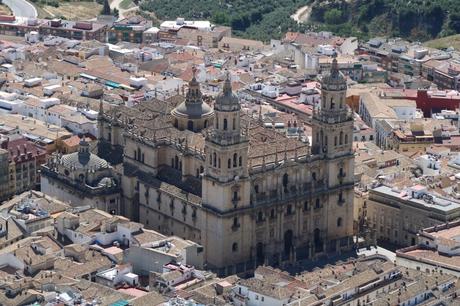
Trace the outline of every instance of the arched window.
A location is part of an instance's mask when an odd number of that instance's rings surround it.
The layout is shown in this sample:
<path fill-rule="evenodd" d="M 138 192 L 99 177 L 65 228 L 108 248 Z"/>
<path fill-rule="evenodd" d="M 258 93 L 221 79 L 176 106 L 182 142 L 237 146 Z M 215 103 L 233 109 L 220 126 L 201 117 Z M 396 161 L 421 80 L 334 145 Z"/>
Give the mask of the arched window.
<path fill-rule="evenodd" d="M 233 130 L 237 129 L 236 128 L 236 118 L 233 118 L 232 127 Z"/>
<path fill-rule="evenodd" d="M 237 167 L 237 158 L 238 158 L 236 153 L 234 153 L 233 158 L 233 167 Z"/>
<path fill-rule="evenodd" d="M 174 161 L 174 168 L 177 169 L 179 168 L 179 161 L 178 156 L 175 156 Z"/>
<path fill-rule="evenodd" d="M 263 221 L 263 214 L 261 211 L 259 212 L 258 213 L 257 221 L 259 222 Z"/>
<path fill-rule="evenodd" d="M 204 123 L 204 128 L 207 128 L 208 124 L 208 120 L 205 120 Z"/>
<path fill-rule="evenodd" d="M 231 159 L 228 159 L 228 169 L 232 168 L 231 167 Z"/>
<path fill-rule="evenodd" d="M 216 129 L 219 129 L 219 119 L 220 118 L 216 117 Z"/>
<path fill-rule="evenodd" d="M 187 123 L 187 129 L 191 131 L 195 130 L 194 129 L 194 125 L 193 121 L 189 120 Z"/>
<path fill-rule="evenodd" d="M 200 173 L 198 167 L 196 170 L 196 177 L 198 178 Z"/>
<path fill-rule="evenodd" d="M 200 173 L 203 173 L 204 171 L 204 170 L 203 166 L 200 166 Z"/>
<path fill-rule="evenodd" d="M 337 146 L 337 136 L 335 136 L 334 139 L 334 146 Z"/>
<path fill-rule="evenodd" d="M 210 153 L 209 158 L 209 164 L 212 165 L 212 156 Z"/>
<path fill-rule="evenodd" d="M 135 149 L 134 154 L 134 159 L 137 160 L 137 152 Z"/>
<path fill-rule="evenodd" d="M 259 192 L 259 186 L 257 185 L 255 185 L 254 188 L 255 193 L 258 194 Z"/>
<path fill-rule="evenodd" d="M 221 166 L 221 160 L 219 157 L 218 162 L 218 167 L 220 170 Z"/>
<path fill-rule="evenodd" d="M 315 202 L 315 208 L 318 209 L 320 208 L 320 200 L 318 197 Z"/>
<path fill-rule="evenodd" d="M 345 137 L 345 144 L 349 143 L 348 142 L 348 134 L 346 134 Z M 371 136 L 372 138 L 372 135 Z"/>
<path fill-rule="evenodd" d="M 137 150 L 137 160 L 140 161 L 141 157 L 141 150 L 139 147 Z"/>
<path fill-rule="evenodd" d="M 342 145 L 343 143 L 343 133 L 341 130 L 339 140 L 339 144 Z"/>
<path fill-rule="evenodd" d="M 236 217 L 234 217 L 233 222 L 233 227 L 237 227 L 238 225 L 238 218 Z"/>
<path fill-rule="evenodd" d="M 285 187 L 286 189 L 288 184 L 289 178 L 289 177 L 287 173 L 286 172 L 283 176 L 283 181 L 282 181 L 284 189 Z"/>
<path fill-rule="evenodd" d="M 235 241 L 235 243 L 233 243 L 232 247 L 232 251 L 235 252 L 239 251 L 238 250 L 238 245 Z"/>
<path fill-rule="evenodd" d="M 340 216 L 337 220 L 337 227 L 341 227 L 342 225 L 342 219 Z"/>
<path fill-rule="evenodd" d="M 213 166 L 216 167 L 217 165 L 217 156 L 215 152 L 213 154 Z"/>
<path fill-rule="evenodd" d="M 227 119 L 224 119 L 223 124 L 224 125 L 223 128 L 225 130 L 227 130 L 228 126 L 227 128 L 228 123 L 227 125 Z"/>
<path fill-rule="evenodd" d="M 241 168 L 242 164 L 242 158 L 240 155 L 239 160 L 239 165 Z"/>
<path fill-rule="evenodd" d="M 315 181 L 316 181 L 317 177 L 316 176 L 316 172 L 313 172 L 312 175 L 312 180 Z"/>

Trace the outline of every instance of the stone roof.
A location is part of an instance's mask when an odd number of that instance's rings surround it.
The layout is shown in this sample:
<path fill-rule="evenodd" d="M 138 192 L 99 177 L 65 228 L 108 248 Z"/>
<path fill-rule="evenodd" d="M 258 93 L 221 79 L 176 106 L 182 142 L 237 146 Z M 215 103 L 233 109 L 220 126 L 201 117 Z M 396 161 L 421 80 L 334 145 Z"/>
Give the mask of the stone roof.
<path fill-rule="evenodd" d="M 69 168 L 89 170 L 97 170 L 103 168 L 110 168 L 108 162 L 101 158 L 96 155 L 89 152 L 89 145 L 83 138 L 80 142 L 80 148 L 78 152 L 76 152 L 64 155 L 61 157 L 60 161 L 64 167 Z"/>
<path fill-rule="evenodd" d="M 341 90 L 346 89 L 346 85 L 347 83 L 345 78 L 343 74 L 339 71 L 338 66 L 337 60 L 335 57 L 332 62 L 331 68 L 330 72 L 327 73 L 322 77 L 321 82 L 323 88 L 328 89 L 338 89 L 340 88 Z"/>
<path fill-rule="evenodd" d="M 229 75 L 227 75 L 227 77 L 224 83 L 223 87 L 223 91 L 217 96 L 216 101 L 214 106 L 215 110 L 222 111 L 233 111 L 240 110 L 241 108 L 238 97 L 232 92 L 232 88 L 231 81 Z"/>

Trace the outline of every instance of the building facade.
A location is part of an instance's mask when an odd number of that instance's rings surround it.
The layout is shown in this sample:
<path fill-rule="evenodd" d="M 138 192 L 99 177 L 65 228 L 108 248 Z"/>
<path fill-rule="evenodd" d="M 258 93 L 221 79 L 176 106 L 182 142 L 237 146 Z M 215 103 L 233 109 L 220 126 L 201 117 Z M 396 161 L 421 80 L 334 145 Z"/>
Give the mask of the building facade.
<path fill-rule="evenodd" d="M 330 73 L 322 80 L 322 104 L 313 117 L 313 141 L 311 145 L 296 138 L 290 138 L 271 129 L 264 129 L 262 120 L 243 115 L 237 96 L 233 93 L 229 78 L 225 81 L 223 92 L 216 98 L 212 112 L 202 99 L 199 85 L 193 77 L 186 97 L 177 96 L 165 101 L 153 100 L 126 109 L 122 107 L 106 113 L 101 108 L 99 120 L 99 154 L 122 162 L 122 188 L 123 192 L 122 213 L 158 231 L 191 240 L 203 245 L 207 267 L 223 275 L 247 270 L 264 263 L 275 265 L 302 259 L 316 259 L 322 256 L 339 253 L 351 248 L 353 231 L 353 178 L 354 156 L 352 151 L 353 117 L 345 103 L 346 81 L 334 61 Z M 207 117 L 213 112 L 213 120 Z"/>

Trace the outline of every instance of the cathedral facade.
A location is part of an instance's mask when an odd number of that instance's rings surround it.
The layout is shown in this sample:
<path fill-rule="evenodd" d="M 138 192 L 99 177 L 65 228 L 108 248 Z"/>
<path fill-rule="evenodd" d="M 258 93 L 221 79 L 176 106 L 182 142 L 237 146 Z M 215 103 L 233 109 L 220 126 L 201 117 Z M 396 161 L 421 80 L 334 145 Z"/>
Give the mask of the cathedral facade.
<path fill-rule="evenodd" d="M 144 102 L 132 108 L 122 107 L 105 110 L 101 108 L 99 119 L 99 153 L 121 162 L 122 213 L 127 216 L 167 235 L 175 235 L 203 244 L 207 267 L 222 275 L 242 272 L 261 264 L 275 265 L 302 259 L 314 259 L 348 250 L 353 246 L 353 214 L 354 156 L 352 148 L 353 117 L 345 102 L 347 82 L 334 61 L 331 71 L 322 80 L 322 106 L 314 111 L 312 122 L 313 135 L 311 144 L 264 127 L 260 119 L 243 113 L 237 96 L 232 92 L 231 81 L 227 79 L 212 108 L 203 101 L 199 85 L 195 78 L 190 82 L 186 97 L 177 96 L 165 101 Z"/>

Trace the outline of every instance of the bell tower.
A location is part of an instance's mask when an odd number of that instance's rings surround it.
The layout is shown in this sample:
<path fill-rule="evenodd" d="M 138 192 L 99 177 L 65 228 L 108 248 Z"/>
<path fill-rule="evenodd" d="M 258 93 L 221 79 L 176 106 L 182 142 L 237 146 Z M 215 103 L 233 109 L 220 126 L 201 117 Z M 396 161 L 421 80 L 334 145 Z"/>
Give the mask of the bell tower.
<path fill-rule="evenodd" d="M 206 136 L 205 144 L 206 164 L 202 182 L 202 205 L 205 212 L 204 221 L 202 225 L 202 243 L 205 247 L 206 256 L 209 266 L 222 266 L 240 262 L 249 257 L 250 251 L 250 241 L 244 237 L 244 229 L 252 223 L 246 208 L 250 206 L 250 182 L 248 170 L 248 152 L 249 144 L 248 137 L 242 133 L 240 113 L 241 108 L 238 98 L 232 91 L 230 78 L 228 74 L 222 91 L 216 99 L 214 107 L 215 118 L 213 127 Z"/>
<path fill-rule="evenodd" d="M 224 84 L 222 93 L 217 97 L 214 105 L 215 119 L 213 128 L 208 134 L 206 138 L 205 149 L 207 159 L 203 181 L 203 203 L 210 205 L 221 211 L 226 211 L 247 205 L 244 193 L 248 193 L 243 186 L 248 184 L 244 183 L 248 178 L 248 141 L 247 136 L 242 134 L 240 114 L 241 107 L 237 96 L 233 94 L 229 75 Z"/>
<path fill-rule="evenodd" d="M 323 239 L 328 242 L 324 249 L 330 251 L 343 249 L 350 246 L 353 233 L 353 196 L 354 174 L 354 153 L 352 148 L 353 130 L 353 113 L 346 104 L 346 96 L 347 84 L 346 79 L 339 70 L 337 60 L 334 55 L 330 71 L 321 79 L 321 102 L 319 107 L 313 111 L 312 126 L 312 159 L 317 162 L 322 170 L 325 187 L 328 191 L 325 207 L 325 213 L 328 217 L 323 229 Z"/>

